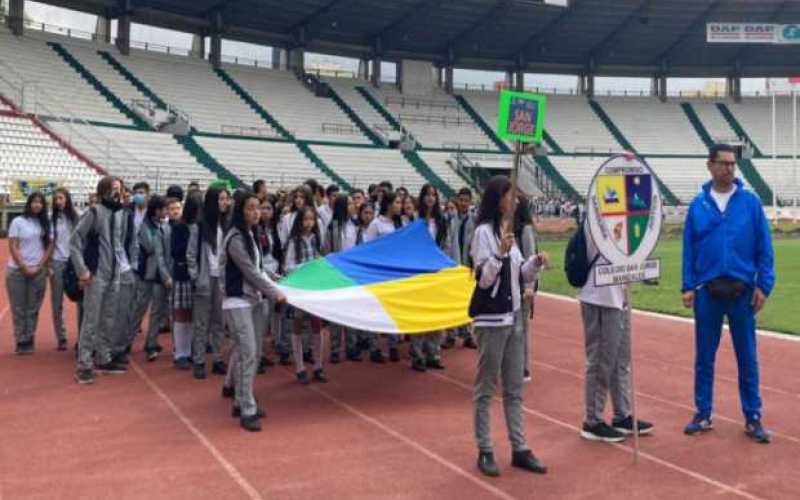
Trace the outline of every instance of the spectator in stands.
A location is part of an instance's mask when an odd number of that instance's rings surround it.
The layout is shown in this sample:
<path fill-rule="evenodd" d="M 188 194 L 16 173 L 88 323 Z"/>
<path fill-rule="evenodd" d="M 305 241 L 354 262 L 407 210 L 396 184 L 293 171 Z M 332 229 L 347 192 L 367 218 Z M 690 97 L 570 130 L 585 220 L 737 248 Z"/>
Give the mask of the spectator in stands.
<path fill-rule="evenodd" d="M 54 190 L 51 223 L 52 231 L 53 253 L 51 264 L 50 282 L 51 302 L 54 330 L 58 345 L 58 350 L 63 351 L 67 349 L 67 334 L 63 316 L 64 282 L 63 278 L 65 269 L 69 260 L 69 243 L 71 234 L 78 221 L 78 215 L 73 205 L 71 194 L 66 188 L 61 187 Z"/>
<path fill-rule="evenodd" d="M 255 181 L 252 185 L 252 192 L 255 194 L 259 201 L 259 203 L 263 203 L 267 198 L 269 194 L 266 182 L 262 179 L 260 179 Z"/>
<path fill-rule="evenodd" d="M 51 238 L 50 219 L 47 212 L 46 200 L 39 191 L 30 194 L 27 198 L 23 214 L 13 219 L 8 233 L 10 258 L 7 263 L 6 276 L 6 286 L 12 317 L 17 354 L 32 354 L 35 349 L 35 335 L 39 314 L 45 293 L 48 273 L 48 264 L 53 252 L 53 244 Z"/>
<path fill-rule="evenodd" d="M 685 224 L 683 250 L 683 302 L 686 308 L 694 308 L 695 318 L 696 349 L 694 393 L 697 412 L 685 429 L 686 434 L 692 435 L 711 430 L 715 357 L 720 341 L 723 319 L 727 317 L 738 364 L 739 391 L 747 435 L 759 443 L 769 443 L 770 436 L 761 423 L 762 400 L 760 396 L 756 333 L 756 316 L 764 306 L 775 285 L 774 257 L 770 227 L 759 198 L 744 187 L 744 183 L 734 175 L 737 163 L 735 149 L 728 145 L 720 144 L 711 148 L 707 164 L 711 177 L 690 205 Z"/>
<path fill-rule="evenodd" d="M 298 212 L 294 221 L 287 241 L 284 259 L 284 268 L 287 276 L 303 264 L 322 256 L 323 240 L 319 226 L 319 219 L 313 206 L 306 206 Z M 313 380 L 319 382 L 327 382 L 328 380 L 323 370 L 323 351 L 321 329 L 321 320 L 295 308 L 289 307 L 289 316 L 292 320 L 293 332 L 291 339 L 293 355 L 298 383 L 309 384 L 309 379 L 304 366 L 303 345 L 303 319 L 308 319 L 311 324 L 311 343 L 314 363 L 313 368 Z"/>
<path fill-rule="evenodd" d="M 171 249 L 173 286 L 172 291 L 173 329 L 173 361 L 176 368 L 183 370 L 191 368 L 192 341 L 191 316 L 193 305 L 193 291 L 188 266 L 187 253 L 192 227 L 196 227 L 197 220 L 202 204 L 202 199 L 199 192 L 193 192 L 187 196 L 180 219 L 172 224 L 170 245 Z"/>
<path fill-rule="evenodd" d="M 223 227 L 225 223 L 226 213 L 230 205 L 228 190 L 218 187 L 211 187 L 206 192 L 197 231 L 191 233 L 187 254 L 188 269 L 194 288 L 192 319 L 193 343 L 192 349 L 193 365 L 193 375 L 195 379 L 206 379 L 205 363 L 207 350 L 210 346 L 213 359 L 212 371 L 218 374 L 227 372 L 222 357 L 224 333 L 222 323 L 222 296 L 219 281 L 221 273 L 219 262 L 219 254 L 224 234 Z"/>
<path fill-rule="evenodd" d="M 183 190 L 180 186 L 176 185 L 172 185 L 167 188 L 166 194 L 166 198 L 172 198 L 176 199 L 180 203 L 182 203 L 184 198 L 184 194 Z"/>
<path fill-rule="evenodd" d="M 123 184 L 118 178 L 107 176 L 98 181 L 96 197 L 101 201 L 81 217 L 70 238 L 70 257 L 84 293 L 83 308 L 83 319 L 80 330 L 76 380 L 80 385 L 94 382 L 95 355 L 97 370 L 103 373 L 124 373 L 128 368 L 112 359 L 112 346 L 120 343 L 113 335 L 125 335 L 126 331 L 117 332 L 114 327 L 119 305 L 119 291 L 122 283 L 131 268 L 125 248 L 125 238 L 128 220 L 121 203 Z M 89 245 L 97 246 L 92 253 L 97 254 L 97 262 L 85 262 L 83 253 Z"/>
<path fill-rule="evenodd" d="M 477 443 L 479 449 L 478 468 L 486 476 L 499 476 L 499 471 L 494 459 L 490 428 L 490 407 L 498 378 L 502 381 L 504 410 L 512 449 L 512 465 L 536 473 L 546 473 L 546 468 L 533 454 L 526 443 L 522 410 L 522 395 L 524 354 L 523 324 L 521 284 L 533 282 L 549 261 L 545 253 L 524 260 L 509 226 L 510 220 L 514 215 L 514 196 L 509 179 L 504 176 L 495 176 L 487 183 L 479 212 L 476 230 L 471 245 L 471 254 L 477 279 L 471 311 L 474 315 L 475 331 L 479 347 L 479 360 L 474 392 L 474 420 Z"/>
<path fill-rule="evenodd" d="M 235 343 L 231 355 L 231 369 L 234 373 L 235 399 L 232 410 L 232 416 L 240 418 L 240 426 L 250 432 L 262 430 L 260 421 L 265 415 L 264 410 L 258 407 L 253 392 L 253 385 L 257 367 L 257 354 L 255 326 L 259 321 L 253 316 L 261 313 L 262 308 L 258 307 L 263 295 L 276 302 L 285 302 L 285 296 L 270 282 L 264 278 L 262 271 L 262 256 L 254 231 L 260 217 L 258 197 L 251 193 L 247 193 L 236 200 L 231 227 L 220 246 L 220 260 L 219 265 L 224 292 L 222 307 L 226 327 Z"/>
<path fill-rule="evenodd" d="M 424 184 L 419 195 L 419 217 L 427 225 L 430 236 L 444 253 L 449 253 L 448 224 L 442 211 L 438 190 L 430 184 Z M 444 369 L 441 359 L 441 332 L 412 335 L 412 369 L 421 372 L 425 372 L 427 368 Z"/>
<path fill-rule="evenodd" d="M 162 222 L 166 213 L 175 210 L 175 206 L 179 204 L 175 198 L 164 198 L 160 196 L 152 196 L 149 202 L 147 216 L 140 229 L 139 236 L 140 252 L 140 268 L 144 269 L 143 276 L 149 287 L 150 293 L 146 295 L 151 304 L 145 347 L 145 351 L 148 361 L 155 361 L 163 349 L 158 342 L 158 337 L 161 325 L 169 315 L 169 294 L 173 284 L 171 273 L 172 259 L 170 246 L 171 230 L 169 223 Z"/>

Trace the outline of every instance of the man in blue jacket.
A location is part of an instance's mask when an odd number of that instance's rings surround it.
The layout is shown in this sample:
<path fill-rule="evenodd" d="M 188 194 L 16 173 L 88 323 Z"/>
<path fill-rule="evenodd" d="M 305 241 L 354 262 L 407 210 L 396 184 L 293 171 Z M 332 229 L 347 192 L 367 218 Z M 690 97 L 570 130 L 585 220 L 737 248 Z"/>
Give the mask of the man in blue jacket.
<path fill-rule="evenodd" d="M 692 435 L 711 430 L 715 355 L 719 346 L 724 316 L 728 319 L 739 371 L 739 393 L 745 420 L 745 433 L 757 442 L 768 443 L 771 438 L 762 426 L 755 316 L 764 306 L 775 284 L 774 258 L 769 225 L 758 197 L 744 188 L 742 181 L 735 177 L 736 155 L 733 147 L 720 144 L 712 147 L 707 165 L 712 178 L 690 204 L 685 226 L 683 248 L 683 302 L 685 307 L 694 308 L 696 340 L 695 381 L 695 401 L 697 413 L 685 429 L 685 434 Z"/>

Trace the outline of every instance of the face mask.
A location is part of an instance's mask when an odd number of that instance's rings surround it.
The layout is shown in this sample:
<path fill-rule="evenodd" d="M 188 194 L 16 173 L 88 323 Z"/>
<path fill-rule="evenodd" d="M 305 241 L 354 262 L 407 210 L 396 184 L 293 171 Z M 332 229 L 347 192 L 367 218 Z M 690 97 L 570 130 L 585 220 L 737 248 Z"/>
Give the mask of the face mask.
<path fill-rule="evenodd" d="M 137 206 L 143 206 L 145 203 L 145 195 L 142 193 L 135 193 L 133 196 L 133 203 Z"/>

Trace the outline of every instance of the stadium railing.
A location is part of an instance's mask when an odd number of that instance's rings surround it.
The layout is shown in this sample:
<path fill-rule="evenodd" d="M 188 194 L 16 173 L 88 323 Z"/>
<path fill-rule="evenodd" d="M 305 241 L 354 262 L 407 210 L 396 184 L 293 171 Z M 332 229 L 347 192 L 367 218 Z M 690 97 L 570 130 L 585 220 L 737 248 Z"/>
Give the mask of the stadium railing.
<path fill-rule="evenodd" d="M 335 123 L 323 122 L 321 125 L 321 129 L 323 134 L 334 135 L 359 135 L 360 133 L 356 127 L 352 125 L 348 124 Z"/>
<path fill-rule="evenodd" d="M 445 127 L 449 125 L 454 125 L 459 127 L 463 126 L 467 126 L 478 127 L 471 118 L 465 115 L 464 116 L 460 115 L 451 116 L 445 115 L 422 115 L 406 113 L 401 113 L 397 116 L 400 122 L 411 123 L 424 123 L 441 125 Z"/>
<path fill-rule="evenodd" d="M 258 137 L 282 139 L 284 137 L 269 127 L 238 126 L 240 125 L 226 125 L 224 124 L 220 126 L 221 134 L 226 135 L 232 135 L 254 137 Z"/>

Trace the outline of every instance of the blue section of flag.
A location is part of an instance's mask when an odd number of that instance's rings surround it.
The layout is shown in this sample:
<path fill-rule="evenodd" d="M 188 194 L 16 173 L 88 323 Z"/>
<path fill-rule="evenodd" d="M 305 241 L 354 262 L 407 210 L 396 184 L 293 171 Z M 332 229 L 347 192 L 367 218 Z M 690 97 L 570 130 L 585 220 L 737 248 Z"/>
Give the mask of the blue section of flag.
<path fill-rule="evenodd" d="M 442 252 L 430 236 L 426 222 L 420 220 L 393 233 L 366 244 L 355 247 L 347 251 L 329 255 L 326 259 L 343 274 L 359 285 L 367 285 L 412 277 L 420 274 L 437 272 L 445 268 L 456 267 L 456 263 Z"/>

